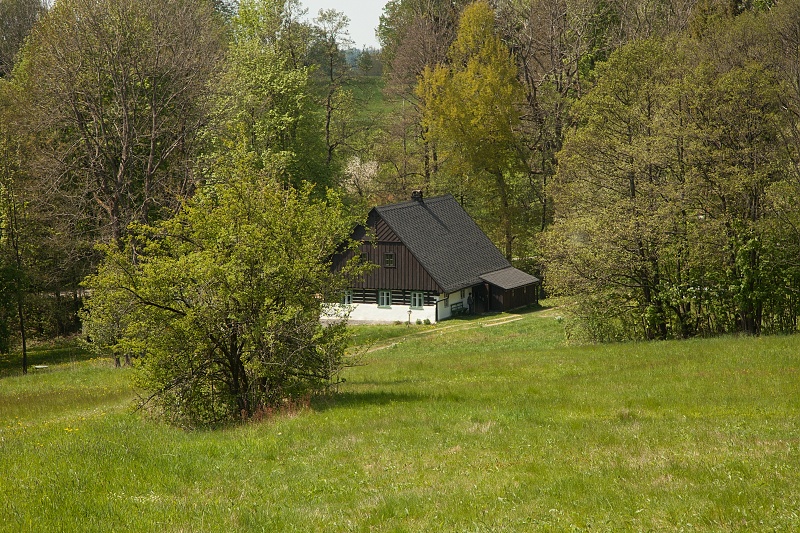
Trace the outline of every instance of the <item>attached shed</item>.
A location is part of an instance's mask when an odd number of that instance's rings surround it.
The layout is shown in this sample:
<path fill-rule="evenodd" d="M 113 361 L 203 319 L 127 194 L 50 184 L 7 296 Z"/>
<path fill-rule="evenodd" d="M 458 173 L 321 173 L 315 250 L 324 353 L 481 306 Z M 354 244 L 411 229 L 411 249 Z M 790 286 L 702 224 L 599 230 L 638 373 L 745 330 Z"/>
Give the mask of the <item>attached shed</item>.
<path fill-rule="evenodd" d="M 490 310 L 495 310 L 499 311 L 517 308 L 534 303 L 538 303 L 538 291 L 540 280 L 531 275 L 512 267 L 485 274 L 480 276 L 486 285 Z"/>

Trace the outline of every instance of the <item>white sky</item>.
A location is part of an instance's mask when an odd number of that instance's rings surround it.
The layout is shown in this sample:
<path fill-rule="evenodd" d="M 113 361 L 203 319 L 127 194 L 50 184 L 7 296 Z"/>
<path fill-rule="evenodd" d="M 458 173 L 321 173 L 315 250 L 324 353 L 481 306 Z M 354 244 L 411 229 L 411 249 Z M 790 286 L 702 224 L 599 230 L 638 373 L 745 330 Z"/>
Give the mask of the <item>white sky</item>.
<path fill-rule="evenodd" d="M 302 5 L 307 8 L 309 20 L 313 19 L 318 13 L 320 9 L 334 9 L 347 15 L 350 20 L 349 33 L 357 48 L 370 47 L 379 48 L 375 32 L 386 1 L 382 0 L 301 0 Z"/>

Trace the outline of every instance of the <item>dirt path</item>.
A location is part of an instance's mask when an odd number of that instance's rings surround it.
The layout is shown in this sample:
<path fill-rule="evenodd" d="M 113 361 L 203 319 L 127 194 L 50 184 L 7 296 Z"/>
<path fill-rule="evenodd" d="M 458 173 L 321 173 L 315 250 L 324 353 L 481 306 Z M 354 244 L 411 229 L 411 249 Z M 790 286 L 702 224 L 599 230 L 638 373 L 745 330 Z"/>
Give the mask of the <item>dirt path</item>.
<path fill-rule="evenodd" d="M 502 325 L 522 320 L 526 317 L 523 316 L 501 316 L 493 318 L 457 324 L 453 324 L 439 328 L 413 333 L 396 338 L 390 341 L 368 348 L 365 353 L 370 353 L 381 350 L 394 347 L 413 338 L 436 333 L 461 331 Z"/>

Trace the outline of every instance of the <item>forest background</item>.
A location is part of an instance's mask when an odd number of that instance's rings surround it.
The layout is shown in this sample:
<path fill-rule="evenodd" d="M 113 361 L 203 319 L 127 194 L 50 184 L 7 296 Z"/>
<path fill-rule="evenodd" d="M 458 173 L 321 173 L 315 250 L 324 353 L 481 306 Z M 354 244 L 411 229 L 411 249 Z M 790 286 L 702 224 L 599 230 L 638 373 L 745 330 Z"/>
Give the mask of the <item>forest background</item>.
<path fill-rule="evenodd" d="M 742 2 L 719 0 L 500 0 L 494 1 L 390 0 L 378 28 L 381 51 L 352 50 L 343 13 L 323 11 L 309 24 L 297 0 L 243 0 L 237 3 L 146 0 L 58 0 L 51 8 L 36 0 L 1 0 L 0 15 L 0 350 L 7 351 L 30 336 L 50 337 L 79 331 L 84 279 L 96 271 L 106 253 L 131 252 L 131 229 L 172 219 L 189 199 L 242 175 L 259 176 L 278 190 L 310 190 L 310 201 L 326 201 L 328 190 L 336 191 L 351 212 L 363 214 L 369 206 L 408 199 L 412 190 L 453 194 L 515 265 L 542 277 L 548 294 L 570 296 L 573 336 L 591 340 L 660 339 L 739 332 L 750 334 L 796 332 L 800 301 L 800 1 Z"/>

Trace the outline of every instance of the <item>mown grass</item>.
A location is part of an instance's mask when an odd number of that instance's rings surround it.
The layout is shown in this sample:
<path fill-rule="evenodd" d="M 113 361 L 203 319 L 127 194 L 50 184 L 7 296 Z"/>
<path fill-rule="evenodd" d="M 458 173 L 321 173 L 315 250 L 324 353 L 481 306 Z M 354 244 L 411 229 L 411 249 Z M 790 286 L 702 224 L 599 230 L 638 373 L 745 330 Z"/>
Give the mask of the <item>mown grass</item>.
<path fill-rule="evenodd" d="M 129 411 L 128 372 L 94 360 L 65 363 L 45 373 L 0 379 L 0 529 L 10 531 L 559 531 L 571 530 L 628 531 L 791 531 L 800 529 L 800 337 L 734 338 L 663 343 L 573 347 L 564 345 L 562 324 L 548 311 L 441 323 L 434 328 L 358 328 L 359 336 L 374 348 L 364 356 L 368 364 L 347 370 L 347 382 L 336 397 L 315 401 L 310 409 L 224 430 L 187 432 L 153 422 Z"/>

